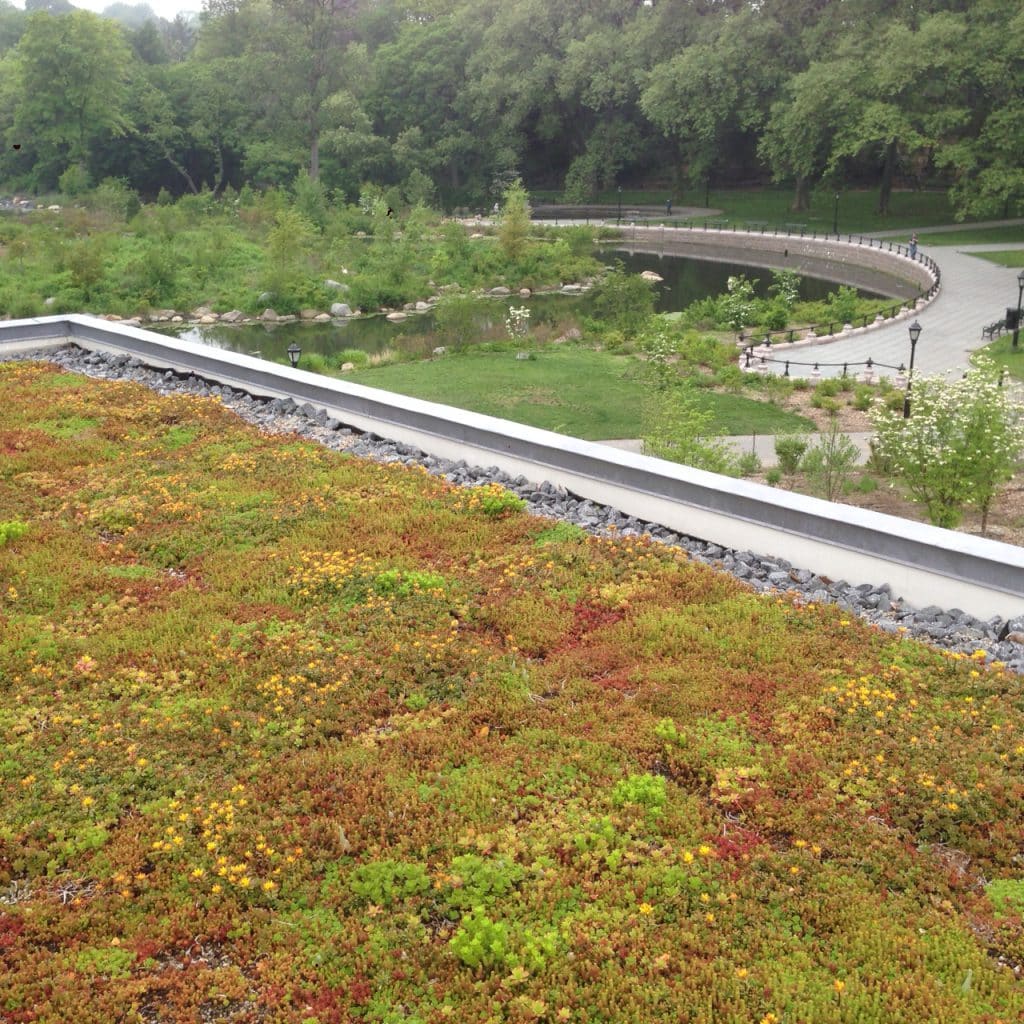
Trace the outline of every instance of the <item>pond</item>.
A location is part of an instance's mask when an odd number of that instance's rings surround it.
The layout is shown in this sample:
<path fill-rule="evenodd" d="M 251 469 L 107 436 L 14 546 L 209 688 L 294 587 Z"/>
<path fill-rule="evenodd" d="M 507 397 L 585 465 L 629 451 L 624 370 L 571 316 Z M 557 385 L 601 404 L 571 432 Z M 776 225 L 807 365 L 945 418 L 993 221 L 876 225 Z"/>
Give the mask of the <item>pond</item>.
<path fill-rule="evenodd" d="M 359 349 L 371 354 L 390 348 L 405 349 L 424 355 L 443 341 L 435 335 L 432 315 L 412 313 L 405 322 L 391 323 L 383 316 L 358 317 L 341 324 L 314 324 L 304 323 L 160 327 L 162 333 L 232 351 L 253 354 L 278 362 L 287 362 L 286 349 L 295 340 L 305 352 L 331 357 L 346 349 Z M 604 250 L 600 257 L 610 265 L 619 259 L 628 271 L 636 273 L 651 269 L 665 279 L 655 287 L 657 312 L 679 311 L 698 299 L 725 292 L 729 276 L 744 274 L 757 281 L 756 292 L 765 296 L 773 278 L 770 271 L 760 268 L 688 258 Z M 526 300 L 514 296 L 493 300 L 494 314 L 481 324 L 482 332 L 501 332 L 509 305 L 527 305 L 532 311 L 531 323 L 555 323 L 589 314 L 589 297 L 539 293 Z M 807 300 L 821 300 L 837 288 L 836 284 L 807 276 L 801 279 L 800 297 Z M 874 298 L 870 292 L 860 294 Z"/>

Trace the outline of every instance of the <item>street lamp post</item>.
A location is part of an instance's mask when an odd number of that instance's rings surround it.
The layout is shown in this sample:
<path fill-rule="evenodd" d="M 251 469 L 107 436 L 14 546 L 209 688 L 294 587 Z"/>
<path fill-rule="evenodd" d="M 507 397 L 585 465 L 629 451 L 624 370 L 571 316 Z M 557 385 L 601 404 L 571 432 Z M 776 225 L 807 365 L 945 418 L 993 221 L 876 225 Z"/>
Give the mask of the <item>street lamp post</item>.
<path fill-rule="evenodd" d="M 922 329 L 919 323 L 915 320 L 908 330 L 911 344 L 911 350 L 903 410 L 903 416 L 906 420 L 911 414 L 911 391 L 913 375 L 914 360 L 916 345 L 920 336 Z"/>
<path fill-rule="evenodd" d="M 834 195 L 834 206 L 833 229 L 833 234 L 838 235 L 838 212 L 840 195 L 838 191 Z"/>
<path fill-rule="evenodd" d="M 617 187 L 618 197 L 618 212 L 617 223 L 621 225 L 622 211 L 622 189 L 621 185 Z"/>
<path fill-rule="evenodd" d="M 300 358 L 302 350 L 298 343 L 292 342 L 288 347 L 286 351 L 290 361 L 292 368 L 296 368 Z"/>
<path fill-rule="evenodd" d="M 1015 323 L 1012 339 L 1012 346 L 1015 351 L 1018 347 L 1022 309 L 1022 297 L 1024 297 L 1024 269 L 1017 276 L 1018 283 L 1019 287 Z"/>

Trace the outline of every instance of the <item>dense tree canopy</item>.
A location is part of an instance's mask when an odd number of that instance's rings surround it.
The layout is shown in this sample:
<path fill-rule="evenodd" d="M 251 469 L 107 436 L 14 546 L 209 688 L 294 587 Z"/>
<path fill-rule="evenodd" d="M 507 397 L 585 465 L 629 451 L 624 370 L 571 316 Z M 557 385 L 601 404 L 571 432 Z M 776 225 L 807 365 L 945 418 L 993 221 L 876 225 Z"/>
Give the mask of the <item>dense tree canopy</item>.
<path fill-rule="evenodd" d="M 116 175 L 147 195 L 294 183 L 299 172 L 354 199 L 368 180 L 396 188 L 409 201 L 488 205 L 513 177 L 581 201 L 606 188 L 650 182 L 671 186 L 779 181 L 794 188 L 794 207 L 805 205 L 812 188 L 876 187 L 882 212 L 895 186 L 943 185 L 964 215 L 1003 214 L 1024 209 L 1024 12 L 1018 0 L 412 0 L 206 0 L 200 21 L 158 19 L 142 4 L 114 3 L 103 18 L 71 8 L 65 0 L 29 0 L 23 12 L 0 0 L 0 181 L 19 188 L 52 189 L 67 168 L 80 166 L 93 180 Z"/>

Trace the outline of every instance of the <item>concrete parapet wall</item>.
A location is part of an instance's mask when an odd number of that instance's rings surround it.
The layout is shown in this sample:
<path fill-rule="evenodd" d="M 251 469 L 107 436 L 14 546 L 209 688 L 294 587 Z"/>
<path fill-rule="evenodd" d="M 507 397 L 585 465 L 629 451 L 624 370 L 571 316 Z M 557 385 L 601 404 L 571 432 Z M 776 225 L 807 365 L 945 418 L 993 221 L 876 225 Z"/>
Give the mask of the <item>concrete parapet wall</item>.
<path fill-rule="evenodd" d="M 935 275 L 926 264 L 889 250 L 888 243 L 867 245 L 837 239 L 722 230 L 656 228 L 624 226 L 619 247 L 632 251 L 692 257 L 710 261 L 737 263 L 777 269 L 791 269 L 803 275 L 837 281 L 899 299 L 910 299 L 935 284 Z"/>
<path fill-rule="evenodd" d="M 731 548 L 771 554 L 830 578 L 891 584 L 893 591 L 916 604 L 958 607 L 980 618 L 1024 615 L 1024 549 L 718 475 L 487 416 L 281 366 L 266 361 L 83 316 L 70 316 L 0 323 L 0 353 L 72 342 L 84 348 L 130 354 L 152 367 L 188 373 L 259 396 L 289 398 L 321 408 L 343 423 L 415 446 L 435 456 L 495 467 L 536 482 L 551 481 L 581 496 L 690 535 Z"/>

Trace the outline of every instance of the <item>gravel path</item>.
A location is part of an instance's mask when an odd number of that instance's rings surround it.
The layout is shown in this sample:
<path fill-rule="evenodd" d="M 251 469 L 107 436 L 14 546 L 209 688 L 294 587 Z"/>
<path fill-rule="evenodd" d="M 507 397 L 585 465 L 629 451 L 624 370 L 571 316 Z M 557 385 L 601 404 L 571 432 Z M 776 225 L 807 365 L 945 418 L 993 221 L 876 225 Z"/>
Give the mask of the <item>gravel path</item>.
<path fill-rule="evenodd" d="M 294 433 L 332 448 L 377 461 L 418 465 L 463 487 L 497 482 L 524 498 L 531 513 L 573 523 L 596 535 L 634 536 L 643 534 L 663 543 L 685 549 L 694 560 L 727 571 L 759 592 L 794 591 L 804 602 L 833 603 L 890 633 L 903 632 L 945 649 L 970 654 L 983 649 L 989 661 L 1001 661 L 1013 672 L 1024 674 L 1024 618 L 979 620 L 958 609 L 914 608 L 892 592 L 890 585 L 832 580 L 795 566 L 781 558 L 723 548 L 583 499 L 550 482 L 534 483 L 521 476 L 513 478 L 494 467 L 484 468 L 432 457 L 412 446 L 390 441 L 372 433 L 358 433 L 309 404 L 299 405 L 289 398 L 265 400 L 193 377 L 151 370 L 135 357 L 90 353 L 71 345 L 60 349 L 18 354 L 13 358 L 54 362 L 67 370 L 102 379 L 136 381 L 162 394 L 181 393 L 218 399 L 245 420 L 265 431 Z"/>

